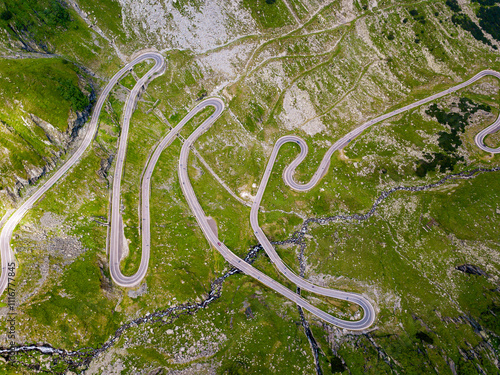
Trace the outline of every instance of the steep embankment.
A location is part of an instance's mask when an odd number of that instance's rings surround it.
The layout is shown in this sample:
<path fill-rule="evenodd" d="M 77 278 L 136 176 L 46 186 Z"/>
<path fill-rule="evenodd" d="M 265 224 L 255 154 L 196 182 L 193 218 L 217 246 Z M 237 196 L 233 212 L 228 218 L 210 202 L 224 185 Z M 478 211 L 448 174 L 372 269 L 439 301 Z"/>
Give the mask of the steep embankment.
<path fill-rule="evenodd" d="M 32 184 L 56 166 L 57 162 L 68 151 L 88 117 L 95 94 L 96 79 L 107 74 L 108 69 L 113 70 L 118 62 L 107 40 L 91 29 L 67 3 L 56 0 L 22 1 L 7 0 L 0 4 L 0 107 L 0 218 L 21 195 L 25 187 Z"/>
<path fill-rule="evenodd" d="M 204 211 L 216 221 L 220 239 L 242 257 L 256 242 L 248 223 L 248 209 L 218 185 L 220 181 L 246 201 L 255 195 L 273 143 L 282 135 L 297 134 L 307 141 L 311 152 L 295 177 L 308 182 L 328 146 L 367 120 L 463 82 L 485 68 L 500 70 L 500 56 L 493 28 L 483 26 L 487 13 L 495 13 L 498 6 L 462 1 L 402 2 L 398 0 L 246 0 L 227 2 L 214 0 L 75 0 L 58 2 L 70 13 L 71 23 L 42 34 L 47 50 L 32 44 L 33 53 L 57 53 L 109 78 L 122 66 L 105 53 L 117 49 L 127 55 L 151 46 L 160 49 L 168 62 L 166 73 L 149 84 L 132 118 L 122 188 L 124 230 L 130 251 L 122 270 L 133 273 L 140 260 L 140 178 L 153 147 L 203 95 L 224 96 L 228 110 L 195 145 L 204 162 L 190 159 L 190 178 Z M 260 221 L 286 264 L 312 281 L 366 294 L 377 304 L 377 329 L 365 335 L 352 335 L 322 324 L 303 312 L 319 348 L 318 363 L 323 372 L 380 373 L 498 373 L 499 260 L 500 182 L 495 171 L 469 179 L 449 179 L 447 183 L 420 191 L 417 187 L 435 184 L 447 174 L 500 166 L 500 156 L 491 156 L 475 148 L 474 136 L 497 118 L 500 101 L 499 80 L 489 78 L 436 102 L 439 115 L 428 104 L 370 129 L 345 148 L 316 187 L 308 193 L 295 193 L 282 184 L 281 170 L 299 151 L 291 147 L 282 150 L 265 196 Z M 211 281 L 224 274 L 225 261 L 208 245 L 191 214 L 180 189 L 176 166 L 183 139 L 208 114 L 201 114 L 163 154 L 154 173 L 151 194 L 151 262 L 144 283 L 135 290 L 122 290 L 111 283 L 105 253 L 109 194 L 105 172 L 96 180 L 96 170 L 110 167 L 120 131 L 120 121 L 127 92 L 149 68 L 146 63 L 124 78 L 109 97 L 94 145 L 82 159 L 30 212 L 14 235 L 12 243 L 21 266 L 16 276 L 17 344 L 44 343 L 71 351 L 85 347 L 102 348 L 123 327 L 131 325 L 116 343 L 90 362 L 88 373 L 145 373 L 153 371 L 196 373 L 314 373 L 315 362 L 296 307 L 242 274 L 227 279 L 218 302 L 173 322 L 129 324 L 172 307 L 206 300 Z M 358 309 L 303 293 L 312 303 L 342 317 L 356 316 Z M 406 187 L 386 197 L 367 220 L 333 221 L 335 217 L 367 214 L 382 193 L 400 186 Z M 13 55 L 25 47 L 5 25 L 3 53 Z M 470 111 L 473 102 L 484 107 L 468 117 L 463 131 L 453 131 L 454 120 Z M 23 38 L 35 38 L 31 27 L 45 27 L 40 11 L 27 30 L 16 28 Z M 278 279 L 272 264 L 263 256 L 256 259 L 254 266 Z M 472 265 L 488 276 L 460 272 L 461 265 Z M 6 324 L 0 321 L 0 344 L 6 347 Z M 61 368 L 44 358 L 41 369 L 56 371 Z M 424 177 L 416 175 L 422 160 L 430 165 Z M 77 1 L 85 20 L 71 10 Z M 499 138 L 487 137 L 491 147 L 497 147 Z M 16 27 L 14 16 L 1 24 Z M 35 0 L 25 0 L 22 6 L 34 8 Z M 451 155 L 458 161 L 447 171 Z M 12 356 L 6 366 L 17 366 Z"/>
<path fill-rule="evenodd" d="M 71 146 L 89 115 L 92 101 L 95 95 L 92 83 L 89 77 L 71 63 L 59 58 L 0 60 L 0 133 L 0 200 L 4 209 L 9 206 L 21 196 L 24 187 L 35 182 L 47 172 L 55 167 L 58 161 Z"/>

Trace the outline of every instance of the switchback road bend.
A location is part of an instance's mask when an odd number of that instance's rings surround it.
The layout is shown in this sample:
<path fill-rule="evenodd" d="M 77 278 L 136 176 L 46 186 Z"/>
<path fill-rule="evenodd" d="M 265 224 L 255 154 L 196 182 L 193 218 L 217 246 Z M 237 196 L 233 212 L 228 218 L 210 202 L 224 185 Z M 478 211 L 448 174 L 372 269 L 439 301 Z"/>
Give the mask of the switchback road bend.
<path fill-rule="evenodd" d="M 152 69 L 147 72 L 141 81 L 143 83 L 150 79 L 155 75 L 164 71 L 165 67 L 165 62 L 162 54 L 152 52 L 142 54 L 126 65 L 118 72 L 113 76 L 100 95 L 95 105 L 90 122 L 87 126 L 85 137 L 75 153 L 30 197 L 15 211 L 5 224 L 0 234 L 0 250 L 2 266 L 2 273 L 0 279 L 0 294 L 4 292 L 8 279 L 6 270 L 9 263 L 14 262 L 15 258 L 12 250 L 10 244 L 13 232 L 16 227 L 28 210 L 32 208 L 35 202 L 42 196 L 74 165 L 78 162 L 94 138 L 98 127 L 98 120 L 103 105 L 107 97 L 115 85 L 119 82 L 121 78 L 137 64 L 145 60 L 150 59 L 154 60 L 155 64 Z M 136 98 L 130 97 L 126 105 Z"/>
<path fill-rule="evenodd" d="M 155 165 L 164 149 L 170 145 L 184 125 L 205 108 L 211 107 L 215 109 L 214 113 L 193 131 L 182 147 L 178 167 L 179 182 L 190 207 L 207 240 L 217 249 L 230 264 L 329 323 L 350 330 L 364 330 L 371 326 L 375 319 L 375 310 L 369 300 L 360 294 L 344 292 L 315 285 L 292 272 L 283 262 L 259 225 L 258 214 L 264 193 L 281 146 L 289 142 L 297 143 L 300 147 L 300 154 L 283 172 L 284 183 L 296 191 L 307 191 L 314 187 L 327 171 L 332 154 L 337 150 L 344 147 L 370 126 L 466 87 L 484 76 L 491 75 L 500 79 L 500 73 L 489 70 L 482 71 L 468 81 L 369 121 L 348 133 L 327 150 L 318 168 L 309 182 L 305 184 L 299 184 L 294 179 L 295 168 L 307 157 L 308 150 L 306 142 L 302 139 L 293 135 L 282 137 L 276 142 L 251 209 L 250 220 L 255 236 L 279 271 L 292 282 L 302 289 L 317 294 L 347 301 L 359 305 L 363 311 L 362 319 L 355 321 L 349 321 L 337 318 L 319 309 L 292 291 L 244 261 L 232 252 L 214 233 L 201 206 L 196 197 L 187 172 L 189 153 L 198 137 L 208 130 L 221 114 L 225 108 L 223 100 L 216 98 L 206 99 L 191 110 L 161 141 L 148 161 L 141 182 L 141 211 L 142 245 L 141 262 L 138 270 L 133 276 L 124 276 L 120 269 L 123 239 L 123 223 L 120 210 L 120 187 L 125 160 L 130 120 L 140 93 L 150 79 L 164 71 L 165 67 L 165 60 L 159 53 L 149 52 L 141 55 L 121 69 L 108 83 L 97 101 L 85 138 L 73 156 L 8 219 L 0 234 L 0 248 L 2 260 L 2 273 L 0 281 L 0 293 L 5 290 L 7 283 L 7 264 L 15 259 L 10 244 L 12 233 L 22 218 L 38 199 L 64 175 L 81 157 L 95 136 L 100 112 L 106 98 L 110 91 L 126 72 L 132 69 L 134 65 L 147 59 L 153 59 L 155 64 L 135 85 L 126 102 L 113 182 L 111 210 L 111 223 L 109 243 L 110 255 L 110 271 L 114 282 L 123 287 L 133 287 L 138 285 L 146 275 L 148 269 L 150 253 L 150 210 L 149 202 L 152 177 Z M 484 137 L 500 129 L 500 116 L 493 124 L 477 134 L 475 141 L 478 147 L 487 152 L 498 153 L 500 148 L 494 149 L 484 145 Z"/>

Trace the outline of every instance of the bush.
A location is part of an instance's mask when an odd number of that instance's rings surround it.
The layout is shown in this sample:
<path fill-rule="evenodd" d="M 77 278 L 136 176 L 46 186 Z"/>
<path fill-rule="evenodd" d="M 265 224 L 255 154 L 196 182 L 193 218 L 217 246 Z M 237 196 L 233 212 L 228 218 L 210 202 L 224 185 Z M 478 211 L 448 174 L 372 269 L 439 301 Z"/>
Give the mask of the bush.
<path fill-rule="evenodd" d="M 433 339 L 426 333 L 422 331 L 418 331 L 420 332 L 417 332 L 416 337 L 420 340 L 432 345 L 433 343 Z"/>
<path fill-rule="evenodd" d="M 4 10 L 0 15 L 0 19 L 4 20 L 5 21 L 10 21 L 8 20 L 12 19 L 13 15 L 9 10 Z"/>
<path fill-rule="evenodd" d="M 394 33 L 392 32 L 390 32 L 387 37 L 389 41 L 390 40 L 391 41 L 395 39 Z"/>
<path fill-rule="evenodd" d="M 457 13 L 461 11 L 461 8 L 458 3 L 457 0 L 446 0 L 446 4 L 453 12 Z"/>
<path fill-rule="evenodd" d="M 340 373 L 346 370 L 346 368 L 341 359 L 337 356 L 333 356 L 330 360 L 331 369 L 332 373 Z"/>
<path fill-rule="evenodd" d="M 451 133 L 441 131 L 437 134 L 439 135 L 438 142 L 440 148 L 449 153 L 456 151 L 459 146 L 463 144 L 457 132 L 452 130 Z"/>
<path fill-rule="evenodd" d="M 452 132 L 440 131 L 438 134 L 438 146 L 445 152 L 424 155 L 424 159 L 417 161 L 416 176 L 423 177 L 430 171 L 434 171 L 439 167 L 440 172 L 452 171 L 455 165 L 460 161 L 464 161 L 464 158 L 456 154 L 457 149 L 462 143 L 459 133 L 463 133 L 468 123 L 469 117 L 480 109 L 488 111 L 492 109 L 487 105 L 474 103 L 471 99 L 464 97 L 459 100 L 458 107 L 462 113 L 451 112 L 447 112 L 439 108 L 436 104 L 432 104 L 425 112 L 430 116 L 435 117 L 440 124 L 449 126 Z"/>
<path fill-rule="evenodd" d="M 47 8 L 43 11 L 44 17 L 45 15 L 45 20 L 48 26 L 59 26 L 66 27 L 71 20 L 70 15 L 67 9 L 60 4 L 57 0 L 52 0 Z"/>
<path fill-rule="evenodd" d="M 461 13 L 452 15 L 452 21 L 455 25 L 459 25 L 463 29 L 470 32 L 475 39 L 489 45 L 492 44 L 485 37 L 483 31 L 472 21 L 468 15 Z"/>
<path fill-rule="evenodd" d="M 435 153 L 431 155 L 429 154 L 425 154 L 425 159 L 420 160 L 417 162 L 416 175 L 419 177 L 424 177 L 430 171 L 435 171 L 437 167 L 439 167 L 439 171 L 444 174 L 447 170 L 452 171 L 457 162 L 461 160 L 461 158 L 454 155 L 449 155 L 442 153 Z"/>
<path fill-rule="evenodd" d="M 472 0 L 472 2 L 474 2 L 478 3 L 482 5 L 490 6 L 494 5 L 498 3 L 500 3 L 500 0 Z"/>
<path fill-rule="evenodd" d="M 496 6 L 490 8 L 482 7 L 480 8 L 477 15 L 480 20 L 480 26 L 494 38 L 498 41 L 500 41 L 500 7 Z"/>
<path fill-rule="evenodd" d="M 426 22 L 425 17 L 424 15 L 419 15 L 419 12 L 416 10 L 414 9 L 409 11 L 410 15 L 415 19 L 413 20 L 420 22 L 420 23 L 425 25 Z"/>
<path fill-rule="evenodd" d="M 70 79 L 58 79 L 57 82 L 59 83 L 58 90 L 60 94 L 63 98 L 71 103 L 72 108 L 76 111 L 83 111 L 89 104 L 89 100 L 83 93 L 78 86 L 74 85 Z"/>

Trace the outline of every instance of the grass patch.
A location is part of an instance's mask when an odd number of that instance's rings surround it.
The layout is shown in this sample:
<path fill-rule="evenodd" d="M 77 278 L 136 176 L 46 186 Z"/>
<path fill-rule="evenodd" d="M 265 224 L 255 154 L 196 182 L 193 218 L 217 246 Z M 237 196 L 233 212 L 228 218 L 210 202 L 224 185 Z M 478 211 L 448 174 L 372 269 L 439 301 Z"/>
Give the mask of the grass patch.
<path fill-rule="evenodd" d="M 293 24 L 293 18 L 288 9 L 282 0 L 243 0 L 243 6 L 251 11 L 252 16 L 259 26 L 265 29 L 277 28 Z"/>

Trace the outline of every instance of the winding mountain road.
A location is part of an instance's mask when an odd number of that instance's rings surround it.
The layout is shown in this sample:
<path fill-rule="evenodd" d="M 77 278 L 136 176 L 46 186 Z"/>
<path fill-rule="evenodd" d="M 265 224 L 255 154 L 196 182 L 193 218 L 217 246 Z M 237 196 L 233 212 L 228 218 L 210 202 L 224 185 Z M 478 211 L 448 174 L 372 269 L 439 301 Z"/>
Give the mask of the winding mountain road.
<path fill-rule="evenodd" d="M 131 118 L 141 91 L 154 74 L 158 74 L 164 70 L 165 66 L 165 62 L 162 54 L 150 52 L 140 56 L 155 60 L 155 65 L 141 78 L 137 82 L 131 91 L 127 100 L 123 116 L 123 124 L 121 129 L 118 150 L 115 158 L 116 164 L 113 179 L 113 186 L 111 206 L 110 237 L 109 245 L 110 271 L 113 280 L 119 285 L 123 287 L 135 287 L 145 276 L 148 269 L 150 254 L 150 226 L 149 207 L 150 185 L 151 178 L 154 167 L 159 157 L 159 153 L 155 152 L 150 159 L 142 179 L 141 187 L 142 249 L 141 260 L 139 268 L 135 274 L 131 276 L 124 276 L 120 269 L 120 263 L 124 238 L 124 233 L 123 222 L 121 212 L 121 182 L 126 155 L 129 128 Z M 169 143 L 177 135 L 172 131 L 168 134 L 172 136 L 164 143 Z"/>
<path fill-rule="evenodd" d="M 162 55 L 154 52 L 142 54 L 126 65 L 113 76 L 100 95 L 95 105 L 90 121 L 87 127 L 85 136 L 80 145 L 72 156 L 30 197 L 13 213 L 3 227 L 0 233 L 0 248 L 2 272 L 0 279 L 0 296 L 5 290 L 8 283 L 7 268 L 9 263 L 15 262 L 15 258 L 12 250 L 10 244 L 13 232 L 26 213 L 32 208 L 36 201 L 42 197 L 71 167 L 77 163 L 93 140 L 97 132 L 99 116 L 106 99 L 112 89 L 120 80 L 123 76 L 137 64 L 148 59 L 153 59 L 155 63 L 154 67 L 145 74 L 143 81 L 149 79 L 154 75 L 163 71 L 165 67 L 165 62 Z M 134 100 L 137 98 L 133 98 L 129 100 Z"/>
<path fill-rule="evenodd" d="M 201 111 L 210 106 L 215 108 L 214 113 L 199 126 L 193 132 L 183 144 L 179 159 L 178 172 L 181 188 L 192 211 L 206 238 L 223 256 L 229 263 L 327 322 L 348 330 L 364 330 L 371 326 L 375 319 L 375 311 L 369 300 L 362 295 L 325 288 L 311 283 L 293 272 L 285 265 L 260 227 L 258 220 L 258 214 L 263 196 L 279 151 L 283 145 L 290 142 L 297 143 L 300 147 L 300 154 L 284 171 L 283 176 L 284 182 L 293 189 L 299 191 L 306 191 L 314 187 L 327 171 L 332 154 L 337 150 L 346 146 L 352 140 L 372 125 L 466 87 L 484 76 L 491 75 L 500 79 L 500 73 L 486 69 L 466 82 L 371 120 L 350 132 L 336 142 L 328 150 L 310 181 L 305 184 L 299 184 L 294 179 L 295 168 L 307 157 L 308 150 L 306 142 L 301 138 L 294 136 L 284 136 L 276 142 L 251 209 L 250 220 L 254 233 L 273 263 L 281 273 L 300 288 L 324 296 L 345 300 L 360 306 L 363 311 L 362 319 L 355 321 L 349 321 L 337 318 L 317 308 L 294 292 L 252 266 L 236 255 L 220 241 L 213 231 L 201 206 L 196 197 L 188 175 L 188 165 L 189 153 L 198 137 L 206 132 L 222 113 L 225 107 L 223 100 L 216 98 L 206 99 L 191 110 L 161 141 L 148 161 L 141 183 L 141 203 L 142 251 L 140 267 L 133 276 L 124 276 L 120 269 L 123 239 L 123 224 L 120 208 L 120 189 L 126 153 L 127 141 L 130 122 L 139 95 L 149 80 L 164 71 L 165 65 L 164 58 L 157 52 L 149 52 L 141 55 L 121 69 L 108 83 L 97 101 L 86 135 L 82 143 L 70 159 L 9 218 L 0 234 L 0 249 L 2 260 L 2 274 L 0 280 L 0 293 L 4 291 L 7 285 L 7 264 L 14 261 L 14 255 L 10 246 L 12 233 L 22 218 L 38 199 L 51 187 L 78 161 L 92 141 L 96 133 L 100 111 L 108 94 L 121 77 L 136 64 L 147 59 L 155 60 L 155 64 L 137 83 L 132 90 L 126 103 L 114 176 L 111 210 L 110 247 L 110 271 L 113 279 L 119 286 L 130 287 L 138 285 L 146 275 L 148 269 L 150 253 L 150 221 L 149 202 L 151 186 L 151 180 L 155 166 L 162 152 L 173 141 L 185 124 Z M 478 134 L 475 139 L 477 146 L 488 152 L 499 153 L 500 149 L 493 149 L 484 145 L 484 137 L 500 129 L 500 116 L 496 122 Z"/>
<path fill-rule="evenodd" d="M 200 135 L 207 131 L 224 109 L 224 104 L 221 99 L 211 98 L 198 105 L 204 107 L 210 105 L 215 107 L 215 112 L 192 133 L 184 143 L 180 155 L 178 170 L 180 184 L 183 192 L 194 215 L 206 238 L 223 256 L 229 263 L 248 275 L 253 277 L 263 284 L 274 290 L 325 321 L 340 327 L 352 330 L 362 330 L 371 326 L 375 318 L 375 312 L 371 303 L 365 298 L 355 293 L 348 293 L 316 286 L 290 271 L 286 267 L 280 268 L 278 262 L 283 264 L 278 256 L 273 257 L 272 253 L 276 254 L 274 248 L 269 242 L 261 242 L 261 237 L 257 237 L 273 262 L 283 274 L 299 287 L 314 293 L 345 300 L 360 305 L 364 313 L 361 320 L 349 321 L 337 318 L 314 306 L 294 292 L 260 271 L 237 256 L 222 242 L 212 230 L 208 222 L 207 217 L 196 197 L 188 175 L 188 159 L 191 148 Z M 251 212 L 251 221 L 255 220 L 259 209 L 254 210 L 255 202 Z M 263 239 L 267 240 L 264 235 Z"/>
<path fill-rule="evenodd" d="M 355 138 L 371 126 L 392 117 L 430 102 L 450 94 L 466 87 L 487 76 L 493 76 L 500 79 L 500 73 L 493 70 L 483 70 L 468 80 L 441 92 L 415 102 L 390 112 L 368 121 L 348 133 L 333 144 L 326 152 L 318 168 L 308 183 L 304 184 L 300 184 L 295 181 L 293 176 L 297 167 L 305 158 L 308 152 L 307 144 L 299 138 L 291 136 L 287 136 L 280 138 L 276 143 L 271 158 L 268 165 L 273 165 L 280 147 L 287 142 L 294 142 L 298 143 L 301 149 L 300 154 L 285 170 L 283 176 L 284 181 L 288 186 L 297 191 L 305 191 L 309 190 L 316 185 L 323 175 L 327 172 L 330 160 L 334 152 L 346 146 Z M 500 148 L 494 149 L 487 147 L 484 143 L 485 136 L 494 132 L 500 129 L 500 115 L 494 123 L 479 133 L 475 138 L 475 142 L 479 148 L 487 152 L 496 153 L 500 153 Z"/>
<path fill-rule="evenodd" d="M 478 133 L 475 138 L 475 142 L 476 144 L 481 150 L 492 153 L 500 153 L 500 147 L 496 148 L 492 148 L 485 145 L 484 142 L 484 138 L 488 135 L 492 134 L 500 130 L 500 114 L 499 116 L 495 122 L 483 130 Z"/>

